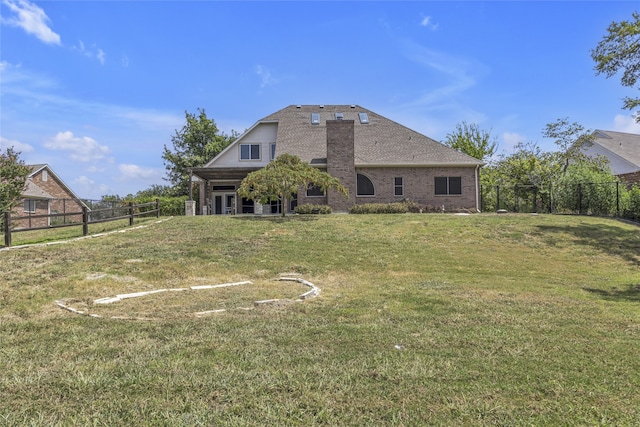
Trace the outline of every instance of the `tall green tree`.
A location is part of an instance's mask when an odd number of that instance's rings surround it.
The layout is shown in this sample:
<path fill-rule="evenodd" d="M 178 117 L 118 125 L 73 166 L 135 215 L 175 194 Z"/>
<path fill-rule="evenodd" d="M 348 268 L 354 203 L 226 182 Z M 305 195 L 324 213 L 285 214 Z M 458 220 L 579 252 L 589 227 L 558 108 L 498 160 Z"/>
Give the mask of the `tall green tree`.
<path fill-rule="evenodd" d="M 247 175 L 238 189 L 238 195 L 264 204 L 271 201 L 280 201 L 282 206 L 282 216 L 286 216 L 287 201 L 296 195 L 300 189 L 315 186 L 325 191 L 334 189 L 348 197 L 348 190 L 342 185 L 338 179 L 302 161 L 296 156 L 288 154 L 282 154 L 263 168 Z"/>
<path fill-rule="evenodd" d="M 570 164 L 579 164 L 586 165 L 595 169 L 599 169 L 606 172 L 609 168 L 605 157 L 592 157 L 587 155 L 583 149 L 585 145 L 594 140 L 593 132 L 584 128 L 580 123 L 575 122 L 571 123 L 568 118 L 562 118 L 546 125 L 543 131 L 543 136 L 547 138 L 553 139 L 558 149 L 555 153 L 557 172 L 562 174 L 566 174 Z"/>
<path fill-rule="evenodd" d="M 598 44 L 591 52 L 591 57 L 596 63 L 595 67 L 596 75 L 604 74 L 608 78 L 622 71 L 621 82 L 624 87 L 636 87 L 640 78 L 640 16 L 639 12 L 634 12 L 631 19 L 619 22 L 612 22 L 607 29 L 606 33 Z M 625 97 L 623 101 L 623 108 L 634 111 L 640 104 L 640 98 L 634 97 Z M 636 121 L 640 122 L 640 116 L 636 113 Z"/>
<path fill-rule="evenodd" d="M 483 170 L 483 186 L 490 190 L 492 186 L 500 186 L 504 190 L 501 194 L 501 200 L 508 203 L 508 197 L 516 197 L 518 187 L 524 192 L 530 191 L 535 188 L 536 194 L 542 205 L 549 206 L 553 198 L 558 207 L 567 205 L 568 195 L 575 193 L 578 182 L 615 182 L 615 177 L 611 174 L 606 157 L 588 157 L 583 150 L 584 145 L 593 139 L 593 134 L 578 123 L 570 122 L 568 118 L 562 118 L 546 125 L 542 132 L 544 137 L 553 139 L 557 149 L 550 151 L 544 151 L 535 143 L 519 143 L 511 154 L 500 156 L 498 160 Z M 608 186 L 593 186 L 593 200 L 605 200 L 607 196 Z"/>
<path fill-rule="evenodd" d="M 444 144 L 466 154 L 480 160 L 487 160 L 493 156 L 497 147 L 496 138 L 492 138 L 489 131 L 481 130 L 478 125 L 473 123 L 469 124 L 464 121 L 456 125 L 456 130 L 448 134 L 445 139 Z"/>
<path fill-rule="evenodd" d="M 20 152 L 15 151 L 12 147 L 8 147 L 5 152 L 0 152 L 0 213 L 10 211 L 18 204 L 21 194 L 25 190 L 27 178 L 30 172 L 30 168 L 25 165 L 23 160 L 19 158 Z M 0 222 L 2 221 L 2 217 L 0 217 Z"/>
<path fill-rule="evenodd" d="M 181 130 L 176 130 L 171 139 L 173 151 L 165 145 L 162 157 L 167 171 L 167 179 L 174 188 L 176 195 L 189 195 L 189 168 L 203 166 L 238 137 L 234 130 L 230 136 L 219 131 L 214 120 L 207 117 L 205 110 L 199 108 L 197 115 L 185 111 L 186 122 Z"/>

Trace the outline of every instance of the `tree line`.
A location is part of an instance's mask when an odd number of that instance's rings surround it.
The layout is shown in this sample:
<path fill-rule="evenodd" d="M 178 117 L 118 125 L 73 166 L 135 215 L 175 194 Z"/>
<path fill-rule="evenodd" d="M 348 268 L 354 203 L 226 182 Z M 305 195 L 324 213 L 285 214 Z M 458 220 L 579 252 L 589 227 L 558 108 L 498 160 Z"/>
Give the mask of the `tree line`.
<path fill-rule="evenodd" d="M 497 143 L 488 131 L 480 129 L 477 124 L 460 123 L 444 140 L 444 144 L 486 162 L 481 174 L 482 187 L 517 186 L 531 186 L 539 189 L 541 198 L 550 197 L 547 189 L 564 187 L 569 188 L 567 184 L 583 182 L 615 182 L 618 178 L 613 176 L 605 159 L 588 157 L 581 148 L 593 138 L 593 134 L 578 123 L 562 118 L 545 126 L 543 136 L 554 140 L 557 150 L 545 152 L 534 142 L 519 142 L 511 154 L 496 155 Z M 157 197 L 166 199 L 165 204 L 177 210 L 180 203 L 174 200 L 185 200 L 191 185 L 189 169 L 202 166 L 230 145 L 240 134 L 234 130 L 229 136 L 219 130 L 214 120 L 207 117 L 205 110 L 201 108 L 194 114 L 185 111 L 185 124 L 171 136 L 171 148 L 164 144 L 163 157 L 168 185 L 153 185 L 136 193 L 125 196 L 111 195 L 103 198 L 114 200 L 139 200 Z M 333 188 L 346 195 L 346 190 L 334 179 L 290 156 L 279 158 L 263 170 L 249 174 L 238 190 L 243 197 L 262 202 L 274 200 L 284 201 L 295 193 L 299 187 L 313 185 L 325 190 Z M 638 88 L 640 76 L 640 14 L 633 12 L 631 20 L 611 23 L 604 37 L 591 52 L 596 75 L 602 74 L 609 78 L 621 73 L 622 86 Z M 0 212 L 9 211 L 18 203 L 25 188 L 29 169 L 20 158 L 20 153 L 10 147 L 0 154 Z M 627 97 L 623 101 L 624 109 L 635 110 L 640 104 L 640 98 Z M 627 199 L 640 200 L 640 189 L 630 189 Z M 635 114 L 636 121 L 640 122 L 640 115 Z"/>

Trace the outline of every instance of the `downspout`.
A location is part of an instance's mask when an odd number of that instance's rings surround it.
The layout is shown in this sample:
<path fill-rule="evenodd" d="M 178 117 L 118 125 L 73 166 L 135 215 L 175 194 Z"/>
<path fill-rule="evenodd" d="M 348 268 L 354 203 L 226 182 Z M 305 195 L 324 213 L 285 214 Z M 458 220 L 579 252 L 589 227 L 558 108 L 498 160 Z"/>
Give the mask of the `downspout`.
<path fill-rule="evenodd" d="M 477 165 L 475 171 L 475 176 L 476 196 L 476 209 L 478 213 L 481 213 L 480 204 L 480 199 L 479 178 L 479 171 L 480 165 Z"/>

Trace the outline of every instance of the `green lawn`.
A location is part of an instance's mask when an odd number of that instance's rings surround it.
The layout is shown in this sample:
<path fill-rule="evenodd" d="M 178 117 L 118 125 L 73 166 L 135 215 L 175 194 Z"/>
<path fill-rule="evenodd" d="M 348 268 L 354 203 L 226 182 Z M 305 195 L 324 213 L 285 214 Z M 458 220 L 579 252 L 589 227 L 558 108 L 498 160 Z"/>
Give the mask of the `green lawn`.
<path fill-rule="evenodd" d="M 299 425 L 640 425 L 640 227 L 609 219 L 573 216 L 404 214 L 400 215 L 344 215 L 280 217 L 180 217 L 143 223 L 146 227 L 58 245 L 0 250 L 0 425 L 196 426 Z M 156 294 L 99 307 L 92 300 L 123 293 L 247 281 L 252 285 Z M 294 273 L 322 288 L 317 298 L 294 302 L 307 288 L 295 282 L 274 281 L 282 273 Z M 75 314 L 59 308 L 54 301 L 61 300 L 101 318 Z M 278 304 L 253 306 L 253 300 L 283 298 Z M 194 312 L 220 308 L 227 311 L 199 317 Z M 153 320 L 121 320 L 119 316 Z"/>

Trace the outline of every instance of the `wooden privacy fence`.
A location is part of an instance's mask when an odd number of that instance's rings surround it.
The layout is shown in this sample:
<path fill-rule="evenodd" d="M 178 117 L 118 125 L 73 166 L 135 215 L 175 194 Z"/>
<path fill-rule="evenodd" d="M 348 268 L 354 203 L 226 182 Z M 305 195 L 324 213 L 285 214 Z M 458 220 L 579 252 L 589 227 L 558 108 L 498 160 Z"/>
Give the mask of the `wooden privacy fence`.
<path fill-rule="evenodd" d="M 99 223 L 125 219 L 129 219 L 129 226 L 133 225 L 135 217 L 146 216 L 154 213 L 158 217 L 160 216 L 159 199 L 152 202 L 137 204 L 132 202 L 123 205 L 97 209 L 90 209 L 83 205 L 82 211 L 47 214 L 22 216 L 11 216 L 11 212 L 3 212 L 3 219 L 5 246 L 9 247 L 12 243 L 12 234 L 18 232 L 76 226 L 82 226 L 84 236 L 89 234 L 88 228 L 89 224 Z M 48 225 L 42 226 L 31 227 L 31 220 L 47 219 Z M 28 227 L 12 228 L 12 223 L 28 221 Z M 62 223 L 51 224 L 51 219 L 59 219 L 62 218 Z M 67 217 L 71 217 L 72 221 L 67 221 Z M 101 213 L 108 213 L 105 218 Z M 76 220 L 81 217 L 81 221 Z"/>

